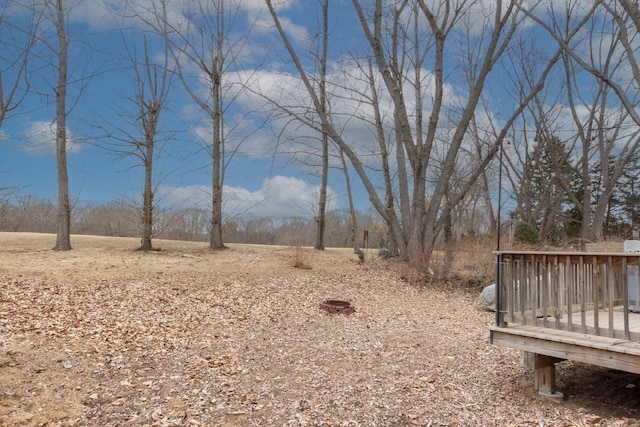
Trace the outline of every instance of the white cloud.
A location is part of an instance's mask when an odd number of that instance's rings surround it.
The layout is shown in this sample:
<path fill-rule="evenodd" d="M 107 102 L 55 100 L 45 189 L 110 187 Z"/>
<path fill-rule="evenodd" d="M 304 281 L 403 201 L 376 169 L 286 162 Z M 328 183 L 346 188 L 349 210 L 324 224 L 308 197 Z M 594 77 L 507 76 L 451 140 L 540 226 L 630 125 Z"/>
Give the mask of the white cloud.
<path fill-rule="evenodd" d="M 233 2 L 241 5 L 247 10 L 257 12 L 262 11 L 266 9 L 264 0 L 232 0 Z M 300 0 L 275 0 L 273 3 L 275 8 L 278 10 L 290 9 L 298 5 Z"/>
<path fill-rule="evenodd" d="M 107 29 L 116 27 L 117 23 L 117 20 L 112 8 L 114 7 L 121 8 L 121 2 L 112 2 L 107 7 L 106 3 L 99 1 L 85 1 L 74 4 L 69 11 L 69 18 L 74 21 L 87 23 L 91 27 L 97 29 Z"/>
<path fill-rule="evenodd" d="M 223 197 L 223 209 L 225 217 L 254 217 L 261 218 L 308 217 L 312 215 L 316 208 L 319 191 L 319 186 L 310 184 L 304 180 L 293 177 L 275 176 L 264 181 L 260 189 L 252 192 L 244 188 L 225 186 Z M 206 186 L 164 187 L 159 188 L 156 194 L 160 203 L 185 207 L 191 207 L 196 206 L 206 210 L 210 209 L 211 198 L 210 188 Z M 337 196 L 332 189 L 328 187 L 328 210 L 337 209 Z"/>
<path fill-rule="evenodd" d="M 289 38 L 297 44 L 304 46 L 308 46 L 311 38 L 305 27 L 298 25 L 294 23 L 289 19 L 285 17 L 281 17 L 280 22 L 285 32 Z"/>
<path fill-rule="evenodd" d="M 21 151 L 34 156 L 55 156 L 56 152 L 56 122 L 44 121 L 31 122 L 27 125 L 23 134 L 24 143 L 19 147 Z M 77 141 L 71 131 L 67 128 L 66 134 L 67 138 L 67 154 L 73 154 L 79 152 L 82 148 L 81 144 Z"/>
<path fill-rule="evenodd" d="M 298 13 L 302 10 L 308 9 L 308 4 L 302 5 L 296 0 L 274 0 L 273 5 L 281 25 L 287 35 L 292 42 L 304 46 L 308 46 L 310 39 L 309 33 L 303 25 L 299 25 L 295 23 L 288 17 L 284 16 L 285 11 L 289 10 L 293 10 Z M 267 34 L 276 32 L 275 24 L 266 7 L 263 0 L 245 0 L 241 2 L 244 8 L 247 12 L 249 21 L 253 23 L 253 30 L 259 34 Z"/>
<path fill-rule="evenodd" d="M 146 0 L 85 0 L 76 2 L 70 10 L 70 19 L 77 22 L 84 22 L 96 29 L 102 29 L 117 28 L 119 20 L 126 16 L 125 20 L 128 26 L 144 28 L 149 23 L 156 23 L 162 13 L 160 5 Z M 253 22 L 258 17 L 263 15 L 266 9 L 263 0 L 225 0 L 221 6 L 209 0 L 167 0 L 165 4 L 167 17 L 171 27 L 180 31 L 185 31 L 192 24 L 187 17 L 189 11 L 198 13 L 202 10 L 215 14 L 219 8 L 231 15 L 237 11 L 246 14 L 249 22 Z M 274 2 L 279 10 L 291 9 L 298 4 L 298 0 L 278 0 Z M 287 25 L 297 33 L 303 28 L 295 26 Z"/>

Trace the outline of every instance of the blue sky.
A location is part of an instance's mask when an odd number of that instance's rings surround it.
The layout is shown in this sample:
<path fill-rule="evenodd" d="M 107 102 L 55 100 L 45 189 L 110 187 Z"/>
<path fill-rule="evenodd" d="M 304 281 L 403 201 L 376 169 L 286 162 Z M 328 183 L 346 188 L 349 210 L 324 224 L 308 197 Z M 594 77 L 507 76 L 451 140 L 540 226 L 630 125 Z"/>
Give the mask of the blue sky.
<path fill-rule="evenodd" d="M 144 19 L 148 19 L 149 0 L 66 0 L 69 7 L 70 61 L 71 81 L 68 104 L 77 103 L 68 115 L 70 193 L 72 198 L 81 202 L 104 203 L 114 200 L 135 200 L 142 192 L 142 167 L 131 157 L 118 156 L 104 148 L 110 140 L 104 136 L 128 128 L 127 115 L 131 116 L 132 75 L 124 53 L 123 37 L 129 47 L 139 49 Z M 309 146 L 318 147 L 317 134 L 293 122 L 285 115 L 273 115 L 262 97 L 250 91 L 241 92 L 230 88 L 226 95 L 234 100 L 227 110 L 229 150 L 237 147 L 238 153 L 228 164 L 225 175 L 225 212 L 256 216 L 312 216 L 320 180 L 316 160 L 309 156 Z M 20 192 L 55 201 L 57 191 L 54 149 L 54 98 L 52 86 L 56 76 L 47 63 L 51 56 L 40 44 L 30 66 L 33 93 L 27 97 L 22 107 L 4 121 L 0 130 L 0 187 L 16 187 Z M 202 140 L 208 140 L 210 130 L 206 116 L 175 79 L 167 106 L 161 117 L 161 133 L 155 165 L 158 202 L 185 207 L 197 205 L 207 208 L 211 177 L 210 158 L 203 148 Z M 234 46 L 242 47 L 233 53 L 238 58 L 225 76 L 227 83 L 250 82 L 249 87 L 271 98 L 277 98 L 301 112 L 309 102 L 292 66 L 261 0 L 224 0 L 240 6 L 230 36 Z M 332 0 L 331 5 L 329 80 L 339 88 L 349 87 L 366 91 L 363 77 L 349 57 L 364 59 L 369 53 L 350 0 Z M 380 182 L 377 136 L 371 122 L 372 113 L 349 92 L 332 92 L 332 118 L 343 132 L 343 136 L 369 168 L 375 184 Z M 320 25 L 317 0 L 276 0 L 282 24 L 309 70 L 315 70 L 308 54 L 314 48 Z M 446 60 L 447 81 L 444 87 L 444 114 L 439 121 L 440 155 L 446 150 L 446 142 L 466 101 L 467 87 L 464 82 L 464 53 L 455 54 L 456 38 L 451 37 Z M 477 121 L 488 141 L 513 109 L 509 75 L 498 65 L 487 81 L 484 101 L 489 108 L 478 112 Z M 330 208 L 347 208 L 344 176 L 333 158 L 329 181 Z M 496 6 L 493 1 L 483 0 L 475 3 L 467 21 L 459 23 L 472 35 L 480 34 L 485 20 L 474 18 Z M 195 4 L 199 0 L 167 0 L 172 24 L 183 28 L 190 22 L 180 5 Z M 358 210 L 370 210 L 370 202 L 353 170 L 351 177 Z M 393 140 L 392 103 L 387 94 L 382 94 L 381 107 L 389 139 Z M 423 111 L 426 118 L 430 107 L 429 82 L 434 80 L 428 67 L 434 62 L 427 59 L 422 74 L 426 87 Z M 552 41 L 542 32 L 528 33 L 530 26 L 524 25 L 524 39 Z M 14 24 L 25 19 L 25 14 L 10 7 L 5 18 Z M 556 46 L 551 42 L 537 44 L 542 57 Z M 410 87 L 405 91 L 406 103 L 411 107 L 413 92 Z M 118 19 L 127 3 L 127 15 L 145 18 Z M 544 89 L 553 94 L 562 83 L 555 83 Z M 196 67 L 186 65 L 195 80 L 199 77 Z M 6 26 L 0 28 L 0 39 L 7 40 Z M 10 0 L 14 3 L 27 3 L 34 0 Z M 118 24 L 124 22 L 127 29 L 121 32 Z M 156 41 L 154 55 L 160 53 Z M 575 124 L 568 123 L 572 133 Z"/>
<path fill-rule="evenodd" d="M 105 148 L 110 127 L 117 129 L 129 126 L 123 116 L 131 113 L 131 77 L 123 50 L 123 34 L 129 46 L 139 48 L 141 22 L 128 20 L 129 30 L 120 33 L 113 10 L 122 10 L 125 1 L 83 0 L 69 3 L 70 67 L 71 79 L 86 79 L 81 83 L 70 84 L 69 104 L 78 102 L 68 115 L 68 156 L 71 198 L 80 202 L 105 203 L 114 200 L 134 200 L 142 191 L 142 169 L 133 158 L 119 156 Z M 297 162 L 291 153 L 297 149 L 291 144 L 281 144 L 281 154 L 275 153 L 277 120 L 266 126 L 261 123 L 263 116 L 257 113 L 242 119 L 243 140 L 239 153 L 229 163 L 225 177 L 226 210 L 257 216 L 311 216 L 320 181 L 317 168 Z M 55 113 L 53 86 L 56 74 L 43 60 L 51 55 L 39 46 L 39 57 L 31 62 L 41 68 L 30 77 L 32 86 L 38 93 L 29 95 L 18 111 L 7 118 L 0 129 L 0 187 L 18 188 L 21 195 L 30 194 L 55 202 L 57 191 L 55 153 L 54 145 Z M 210 159 L 197 135 L 207 138 L 208 128 L 204 116 L 175 79 L 167 110 L 163 113 L 161 127 L 167 131 L 161 138 L 156 156 L 156 195 L 159 202 L 181 206 L 200 204 L 206 208 L 211 180 Z M 276 37 L 260 0 L 242 1 L 233 36 L 250 34 L 239 67 L 251 74 L 258 63 L 264 69 L 287 70 L 286 57 L 272 50 Z M 283 21 L 300 46 L 307 47 L 310 36 L 317 31 L 318 22 L 303 1 L 287 1 L 279 5 L 288 15 Z M 345 208 L 347 204 L 342 171 L 331 169 L 329 180 L 330 208 Z M 226 113 L 231 120 L 262 101 L 255 97 L 245 96 Z M 352 176 L 359 209 L 370 209 L 356 179 Z M 24 13 L 9 9 L 4 19 L 18 23 L 25 18 Z M 176 22 L 183 19 L 176 1 L 169 0 Z M 345 40 L 340 31 L 334 30 L 334 37 Z M 238 79 L 235 68 L 228 79 Z M 308 131 L 297 129 L 301 136 L 310 135 Z M 248 26 L 255 23 L 253 33 L 247 33 Z M 338 19 L 336 27 L 346 28 Z M 263 57 L 270 48 L 269 57 Z"/>

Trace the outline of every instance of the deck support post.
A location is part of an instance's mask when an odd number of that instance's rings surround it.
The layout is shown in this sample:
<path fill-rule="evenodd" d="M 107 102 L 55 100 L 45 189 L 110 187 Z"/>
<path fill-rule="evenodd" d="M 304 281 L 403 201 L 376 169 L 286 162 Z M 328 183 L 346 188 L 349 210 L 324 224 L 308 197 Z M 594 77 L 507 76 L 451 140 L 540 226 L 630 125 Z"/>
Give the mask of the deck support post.
<path fill-rule="evenodd" d="M 538 394 L 544 397 L 552 399 L 562 400 L 564 397 L 563 393 L 557 391 L 555 384 L 555 364 L 563 360 L 558 358 L 530 352 L 525 352 L 525 365 L 534 370 L 534 387 Z"/>

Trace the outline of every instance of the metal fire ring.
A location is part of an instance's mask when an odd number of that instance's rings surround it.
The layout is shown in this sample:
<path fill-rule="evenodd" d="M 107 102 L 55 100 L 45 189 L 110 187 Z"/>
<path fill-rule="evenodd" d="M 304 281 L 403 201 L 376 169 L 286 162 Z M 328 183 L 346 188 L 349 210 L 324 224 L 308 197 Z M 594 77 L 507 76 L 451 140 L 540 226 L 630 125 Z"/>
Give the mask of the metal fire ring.
<path fill-rule="evenodd" d="M 337 300 L 324 300 L 320 305 L 320 309 L 325 311 L 331 314 L 350 314 L 355 311 L 355 307 L 351 306 L 350 302 Z"/>

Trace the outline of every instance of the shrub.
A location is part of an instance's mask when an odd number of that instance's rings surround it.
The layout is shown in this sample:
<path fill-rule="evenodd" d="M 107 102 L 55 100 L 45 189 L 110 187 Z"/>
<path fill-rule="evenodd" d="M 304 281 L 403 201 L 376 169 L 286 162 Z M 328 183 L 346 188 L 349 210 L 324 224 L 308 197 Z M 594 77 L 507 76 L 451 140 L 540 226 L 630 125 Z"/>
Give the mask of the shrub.
<path fill-rule="evenodd" d="M 309 249 L 303 248 L 300 244 L 292 247 L 293 265 L 294 267 L 300 269 L 311 269 L 310 258 L 311 260 L 311 253 Z"/>
<path fill-rule="evenodd" d="M 524 244 L 538 245 L 540 242 L 538 234 L 536 229 L 532 225 L 525 223 L 521 222 L 516 225 L 516 229 L 514 234 L 514 238 L 521 243 Z"/>

